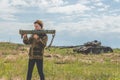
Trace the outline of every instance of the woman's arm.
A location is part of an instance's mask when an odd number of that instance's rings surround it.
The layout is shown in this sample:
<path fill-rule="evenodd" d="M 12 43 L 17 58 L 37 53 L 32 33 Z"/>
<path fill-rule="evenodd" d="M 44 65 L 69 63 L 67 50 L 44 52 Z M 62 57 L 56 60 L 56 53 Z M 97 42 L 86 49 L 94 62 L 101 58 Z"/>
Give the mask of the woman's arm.
<path fill-rule="evenodd" d="M 43 38 L 38 38 L 36 41 L 36 43 L 40 44 L 43 48 L 44 47 L 47 45 L 48 37 L 46 34 Z"/>
<path fill-rule="evenodd" d="M 23 43 L 27 45 L 32 44 L 33 40 L 33 38 L 32 35 L 29 39 L 27 36 L 24 36 L 23 39 Z"/>

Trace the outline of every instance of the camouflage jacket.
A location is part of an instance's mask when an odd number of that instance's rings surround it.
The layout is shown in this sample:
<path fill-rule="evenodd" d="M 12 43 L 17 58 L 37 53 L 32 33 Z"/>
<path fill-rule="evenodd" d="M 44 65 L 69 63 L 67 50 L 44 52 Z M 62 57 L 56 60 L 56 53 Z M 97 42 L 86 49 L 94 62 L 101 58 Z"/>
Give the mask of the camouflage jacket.
<path fill-rule="evenodd" d="M 47 43 L 48 37 L 46 34 L 42 34 L 38 35 L 40 37 L 38 39 L 34 39 L 32 34 L 30 38 L 27 37 L 27 36 L 23 38 L 23 43 L 27 45 L 30 44 L 31 46 L 29 50 L 29 59 L 43 59 L 44 49 Z"/>

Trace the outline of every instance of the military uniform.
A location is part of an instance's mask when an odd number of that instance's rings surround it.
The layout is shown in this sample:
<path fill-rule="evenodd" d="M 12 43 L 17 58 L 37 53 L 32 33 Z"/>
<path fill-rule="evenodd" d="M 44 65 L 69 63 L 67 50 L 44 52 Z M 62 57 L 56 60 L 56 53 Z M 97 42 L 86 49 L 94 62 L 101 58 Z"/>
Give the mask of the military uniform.
<path fill-rule="evenodd" d="M 48 40 L 48 36 L 44 33 L 45 34 L 41 34 L 37 35 L 40 37 L 37 39 L 33 38 L 33 36 L 32 34 L 30 38 L 26 37 L 28 36 L 24 37 L 23 42 L 26 44 L 30 44 L 31 46 L 29 50 L 29 59 L 43 59 L 44 49 L 46 45 Z"/>
<path fill-rule="evenodd" d="M 45 80 L 44 74 L 43 71 L 43 57 L 44 49 L 47 43 L 48 37 L 46 34 L 39 34 L 38 36 L 40 37 L 37 39 L 33 38 L 34 35 L 31 35 L 31 37 L 29 39 L 26 35 L 23 39 L 23 41 L 26 45 L 30 44 L 31 46 L 29 50 L 29 56 L 28 69 L 27 76 L 26 80 L 31 80 L 32 76 L 33 69 L 35 64 L 35 62 L 38 70 L 38 72 L 40 76 L 40 80 Z"/>

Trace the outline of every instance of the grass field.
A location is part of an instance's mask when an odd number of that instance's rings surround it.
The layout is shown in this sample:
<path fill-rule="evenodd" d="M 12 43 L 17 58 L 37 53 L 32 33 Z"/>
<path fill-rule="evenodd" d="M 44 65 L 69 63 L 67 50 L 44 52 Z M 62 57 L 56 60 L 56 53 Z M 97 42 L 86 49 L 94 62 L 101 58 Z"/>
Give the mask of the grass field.
<path fill-rule="evenodd" d="M 114 53 L 104 53 L 97 55 L 91 54 L 87 55 L 75 53 L 71 50 L 73 49 L 66 49 L 52 48 L 49 50 L 45 50 L 44 59 L 44 72 L 46 80 L 120 80 L 120 49 L 114 49 Z M 0 43 L 0 80 L 25 80 L 26 78 L 27 71 L 28 55 L 28 46 L 18 44 L 8 43 Z M 33 73 L 32 80 L 39 80 L 39 77 L 36 66 L 35 65 Z"/>

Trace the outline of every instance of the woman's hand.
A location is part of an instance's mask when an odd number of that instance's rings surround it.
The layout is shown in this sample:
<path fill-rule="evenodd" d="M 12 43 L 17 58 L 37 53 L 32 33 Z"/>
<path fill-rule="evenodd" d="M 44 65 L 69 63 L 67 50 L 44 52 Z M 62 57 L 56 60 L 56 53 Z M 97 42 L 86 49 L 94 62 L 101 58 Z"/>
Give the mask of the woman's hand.
<path fill-rule="evenodd" d="M 33 38 L 38 39 L 40 37 L 36 34 L 34 34 Z"/>
<path fill-rule="evenodd" d="M 27 34 L 23 34 L 23 38 L 28 36 L 27 35 Z"/>

